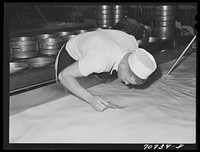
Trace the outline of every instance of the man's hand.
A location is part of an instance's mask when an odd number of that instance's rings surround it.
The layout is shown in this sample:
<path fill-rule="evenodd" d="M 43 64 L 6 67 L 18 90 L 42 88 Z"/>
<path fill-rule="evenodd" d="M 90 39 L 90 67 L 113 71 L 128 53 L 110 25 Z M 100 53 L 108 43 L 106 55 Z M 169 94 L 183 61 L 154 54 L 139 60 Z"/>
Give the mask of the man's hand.
<path fill-rule="evenodd" d="M 92 107 L 93 108 L 98 111 L 103 111 L 107 109 L 109 105 L 108 101 L 104 98 L 102 98 L 102 97 L 97 95 L 93 95 L 89 102 L 88 102 Z"/>

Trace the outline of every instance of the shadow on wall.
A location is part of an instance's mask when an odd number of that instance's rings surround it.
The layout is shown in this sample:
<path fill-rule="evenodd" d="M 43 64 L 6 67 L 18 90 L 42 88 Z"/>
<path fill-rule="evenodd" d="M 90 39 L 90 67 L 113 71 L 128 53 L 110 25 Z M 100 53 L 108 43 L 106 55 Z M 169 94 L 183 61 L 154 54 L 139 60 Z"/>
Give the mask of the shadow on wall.
<path fill-rule="evenodd" d="M 62 6 L 50 6 L 46 5 L 40 6 L 38 8 L 40 12 L 40 14 L 37 10 L 35 6 L 36 5 L 17 5 L 17 4 L 9 7 L 9 16 L 6 17 L 8 17 L 10 22 L 10 26 L 15 26 L 16 22 L 18 22 L 18 26 L 22 25 L 29 26 L 42 24 L 46 22 L 43 18 L 44 17 L 48 22 L 80 22 L 80 23 L 84 22 L 85 17 L 86 18 L 93 19 L 94 17 L 95 5 L 89 6 L 78 6 L 74 5 L 68 6 L 70 5 Z M 41 16 L 42 13 L 43 17 Z"/>

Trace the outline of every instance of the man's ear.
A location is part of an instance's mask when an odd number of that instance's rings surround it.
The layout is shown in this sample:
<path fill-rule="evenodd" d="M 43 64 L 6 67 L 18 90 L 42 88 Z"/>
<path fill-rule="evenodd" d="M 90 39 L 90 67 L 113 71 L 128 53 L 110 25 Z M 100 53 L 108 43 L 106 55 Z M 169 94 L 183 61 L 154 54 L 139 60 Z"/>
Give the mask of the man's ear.
<path fill-rule="evenodd" d="M 122 65 L 123 69 L 127 69 L 128 70 L 130 68 L 128 62 L 128 58 L 130 54 L 129 53 L 125 55 L 121 62 L 121 67 Z"/>

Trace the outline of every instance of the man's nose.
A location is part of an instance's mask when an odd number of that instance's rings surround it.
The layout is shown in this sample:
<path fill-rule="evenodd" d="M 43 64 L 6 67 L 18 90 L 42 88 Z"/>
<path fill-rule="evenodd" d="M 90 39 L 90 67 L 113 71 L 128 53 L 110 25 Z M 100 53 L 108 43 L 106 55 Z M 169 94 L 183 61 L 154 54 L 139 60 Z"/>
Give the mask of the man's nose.
<path fill-rule="evenodd" d="M 127 81 L 125 81 L 125 84 L 128 85 L 130 83 Z"/>

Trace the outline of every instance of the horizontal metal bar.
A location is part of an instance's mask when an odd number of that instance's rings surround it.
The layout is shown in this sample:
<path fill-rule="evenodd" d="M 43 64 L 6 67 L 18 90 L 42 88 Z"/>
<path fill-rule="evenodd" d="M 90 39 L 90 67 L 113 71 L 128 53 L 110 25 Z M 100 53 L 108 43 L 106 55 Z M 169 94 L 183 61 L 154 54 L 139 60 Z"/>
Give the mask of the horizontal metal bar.
<path fill-rule="evenodd" d="M 15 92 L 15 94 L 19 93 L 31 90 L 32 89 L 38 88 L 42 86 L 44 86 L 48 84 L 52 84 L 52 83 L 56 82 L 56 79 L 52 79 L 54 80 L 50 80 L 43 82 L 35 84 L 21 88 L 12 90 L 8 93 L 10 93 L 10 95 L 14 95 Z"/>

